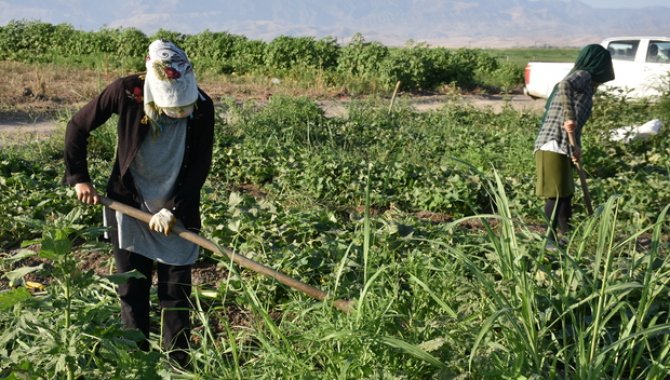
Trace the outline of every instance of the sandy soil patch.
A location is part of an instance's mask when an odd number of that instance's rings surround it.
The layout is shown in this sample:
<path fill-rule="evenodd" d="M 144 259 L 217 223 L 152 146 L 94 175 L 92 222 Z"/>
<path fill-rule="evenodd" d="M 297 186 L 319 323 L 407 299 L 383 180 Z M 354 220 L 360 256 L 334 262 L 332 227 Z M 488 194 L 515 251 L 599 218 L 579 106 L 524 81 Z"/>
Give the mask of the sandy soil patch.
<path fill-rule="evenodd" d="M 405 102 L 418 111 L 422 112 L 440 109 L 449 103 L 467 104 L 480 109 L 488 109 L 499 114 L 506 106 L 519 111 L 541 114 L 544 106 L 544 100 L 531 98 L 523 95 L 467 95 L 457 97 L 449 96 L 421 96 L 398 100 Z M 0 115 L 0 147 L 16 144 L 21 144 L 31 141 L 44 139 L 61 127 L 60 121 L 43 117 L 32 119 L 27 116 L 12 116 L 5 113 Z M 327 117 L 347 117 L 348 99 L 319 100 L 318 102 Z"/>
<path fill-rule="evenodd" d="M 417 96 L 409 98 L 402 98 L 397 102 L 406 102 L 419 112 L 437 110 L 445 106 L 450 103 L 463 104 L 467 104 L 480 109 L 489 109 L 494 112 L 498 113 L 508 106 L 518 111 L 534 113 L 540 113 L 543 111 L 545 102 L 543 99 L 533 99 L 524 95 L 466 95 L 458 96 L 436 95 L 434 96 Z M 318 102 L 328 117 L 346 117 L 348 100 L 339 100 L 322 100 Z"/>

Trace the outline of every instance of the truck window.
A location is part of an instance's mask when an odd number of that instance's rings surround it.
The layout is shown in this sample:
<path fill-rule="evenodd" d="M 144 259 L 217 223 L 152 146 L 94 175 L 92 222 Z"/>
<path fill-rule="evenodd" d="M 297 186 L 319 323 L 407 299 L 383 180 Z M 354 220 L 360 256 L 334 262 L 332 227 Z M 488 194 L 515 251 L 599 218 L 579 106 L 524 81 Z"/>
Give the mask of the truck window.
<path fill-rule="evenodd" d="M 647 55 L 646 62 L 657 63 L 666 63 L 670 62 L 670 41 L 651 40 L 649 46 Z"/>
<path fill-rule="evenodd" d="M 609 42 L 607 48 L 611 55 L 613 59 L 630 61 L 634 61 L 637 52 L 639 41 L 635 40 L 619 40 Z"/>

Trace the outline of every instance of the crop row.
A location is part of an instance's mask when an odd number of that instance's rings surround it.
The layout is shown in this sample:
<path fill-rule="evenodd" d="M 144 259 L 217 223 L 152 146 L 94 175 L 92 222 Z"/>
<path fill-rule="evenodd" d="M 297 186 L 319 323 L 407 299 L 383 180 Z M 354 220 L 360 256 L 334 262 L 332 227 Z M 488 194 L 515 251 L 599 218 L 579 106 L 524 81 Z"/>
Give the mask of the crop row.
<path fill-rule="evenodd" d="M 267 42 L 225 32 L 204 31 L 193 35 L 183 34 L 162 29 L 150 36 L 135 28 L 102 29 L 90 32 L 78 30 L 67 24 L 54 25 L 37 21 L 12 21 L 0 28 L 0 54 L 7 59 L 35 62 L 59 62 L 71 65 L 95 65 L 104 62 L 109 67 L 120 67 L 127 70 L 144 70 L 144 58 L 148 44 L 156 38 L 169 39 L 180 45 L 189 55 L 199 70 L 208 70 L 217 73 L 242 75 L 252 73 L 261 73 L 280 77 L 305 71 L 325 73 L 331 83 L 371 81 L 388 90 L 401 80 L 404 90 L 432 90 L 443 85 L 456 85 L 462 88 L 489 85 L 510 89 L 522 83 L 522 67 L 499 61 L 489 54 L 477 49 L 452 49 L 430 46 L 420 43 L 411 43 L 404 47 L 389 47 L 377 42 L 366 41 L 360 33 L 344 46 L 331 37 L 321 38 L 280 36 Z"/>
<path fill-rule="evenodd" d="M 287 197 L 294 202 L 318 205 L 335 210 L 350 210 L 362 206 L 368 196 L 371 207 L 378 210 L 397 209 L 412 213 L 431 212 L 454 218 L 493 211 L 487 184 L 495 171 L 501 175 L 511 203 L 525 219 L 538 221 L 542 218 L 534 192 L 534 175 L 531 149 L 538 120 L 538 115 L 507 109 L 501 113 L 450 104 L 438 111 L 418 113 L 400 102 L 390 114 L 383 105 L 356 101 L 350 105 L 347 118 L 327 118 L 316 103 L 308 99 L 273 96 L 263 110 L 227 99 L 219 107 L 214 162 L 207 193 L 220 195 L 238 188 L 252 188 L 266 194 Z M 626 144 L 608 140 L 610 129 L 651 119 L 668 117 L 667 101 L 641 105 L 604 97 L 597 101 L 593 119 L 585 135 L 585 166 L 594 200 L 600 203 L 615 193 L 627 199 L 624 211 L 626 218 L 643 222 L 654 220 L 660 209 L 670 202 L 667 179 L 670 151 L 665 132 L 652 140 Z M 34 158 L 34 150 L 4 149 L 0 169 L 0 211 L 4 216 L 0 236 L 4 244 L 13 244 L 29 237 L 29 230 L 19 222 L 21 217 L 42 219 L 75 205 L 60 184 L 62 168 L 60 145 L 39 148 L 42 157 Z M 98 174 L 97 183 L 102 188 L 114 154 L 114 126 L 100 129 L 90 145 L 92 172 Z M 217 223 L 206 216 L 205 225 Z"/>

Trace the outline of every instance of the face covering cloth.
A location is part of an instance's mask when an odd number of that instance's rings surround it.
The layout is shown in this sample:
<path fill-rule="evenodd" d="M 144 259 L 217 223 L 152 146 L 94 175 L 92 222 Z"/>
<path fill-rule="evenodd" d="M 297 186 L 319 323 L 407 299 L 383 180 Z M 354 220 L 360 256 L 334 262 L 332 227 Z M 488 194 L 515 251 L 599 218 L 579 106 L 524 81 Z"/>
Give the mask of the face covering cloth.
<path fill-rule="evenodd" d="M 191 114 L 198 96 L 198 90 L 192 66 L 185 52 L 171 42 L 163 40 L 156 40 L 149 45 L 149 53 L 146 59 L 146 66 L 147 72 L 144 87 L 144 110 L 154 126 L 158 123 L 163 115 L 173 119 L 185 118 Z"/>

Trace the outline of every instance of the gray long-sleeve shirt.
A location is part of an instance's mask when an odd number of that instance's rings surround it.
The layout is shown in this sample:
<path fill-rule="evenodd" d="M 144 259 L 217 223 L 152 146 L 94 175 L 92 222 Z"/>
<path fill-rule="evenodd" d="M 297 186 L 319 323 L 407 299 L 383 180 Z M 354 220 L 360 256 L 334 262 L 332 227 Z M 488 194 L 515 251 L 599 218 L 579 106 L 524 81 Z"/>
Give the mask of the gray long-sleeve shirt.
<path fill-rule="evenodd" d="M 160 123 L 162 127 L 159 135 L 150 135 L 143 142 L 129 168 L 141 200 L 140 207 L 144 211 L 154 214 L 161 210 L 172 197 L 184 155 L 186 134 L 186 119 L 176 120 L 163 119 Z M 195 244 L 173 234 L 166 236 L 160 233 L 149 230 L 146 224 L 116 211 L 119 247 L 165 264 L 176 265 L 190 265 L 197 261 L 199 250 Z"/>

